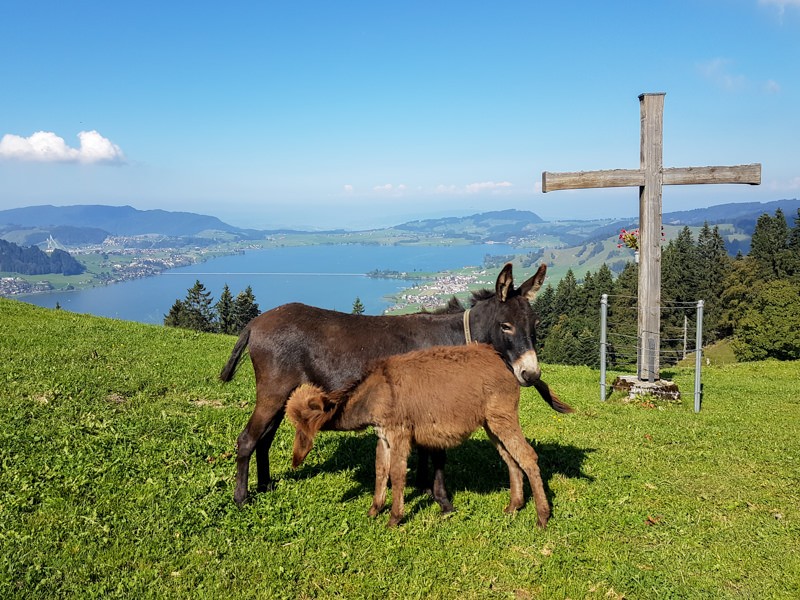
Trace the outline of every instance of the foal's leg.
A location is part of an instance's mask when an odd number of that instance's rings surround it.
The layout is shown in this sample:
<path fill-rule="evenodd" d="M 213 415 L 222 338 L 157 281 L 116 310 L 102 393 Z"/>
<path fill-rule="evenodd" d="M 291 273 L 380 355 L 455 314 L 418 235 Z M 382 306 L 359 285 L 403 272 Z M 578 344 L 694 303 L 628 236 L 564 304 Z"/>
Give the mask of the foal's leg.
<path fill-rule="evenodd" d="M 390 464 L 390 473 L 392 488 L 392 500 L 391 515 L 386 527 L 394 527 L 401 521 L 404 513 L 404 492 L 406 477 L 407 461 L 411 446 L 411 442 L 410 435 L 405 432 L 392 432 L 388 439 L 389 444 Z"/>
<path fill-rule="evenodd" d="M 374 517 L 382 511 L 385 504 L 387 489 L 387 481 L 389 476 L 390 458 L 389 446 L 382 432 L 378 431 L 378 440 L 376 450 L 376 461 L 375 466 L 376 476 L 373 503 L 368 512 L 368 516 Z"/>
<path fill-rule="evenodd" d="M 445 487 L 444 478 L 444 472 L 446 460 L 446 452 L 443 450 L 431 450 L 431 455 L 434 471 L 434 475 L 432 493 L 435 500 L 440 506 L 443 513 L 446 514 L 454 511 L 454 508 L 449 498 Z"/>
<path fill-rule="evenodd" d="M 537 522 L 540 527 L 545 527 L 550 516 L 550 508 L 546 496 L 538 464 L 538 457 L 531 445 L 527 442 L 517 419 L 506 417 L 499 418 L 487 419 L 487 426 L 499 439 L 507 451 L 525 472 L 529 481 L 535 501 L 537 513 Z"/>
<path fill-rule="evenodd" d="M 489 427 L 485 424 L 484 428 L 488 436 L 495 446 L 501 457 L 508 467 L 510 483 L 510 502 L 503 512 L 512 513 L 520 509 L 524 505 L 523 472 L 517 463 L 513 458 L 506 450 L 502 443 Z"/>

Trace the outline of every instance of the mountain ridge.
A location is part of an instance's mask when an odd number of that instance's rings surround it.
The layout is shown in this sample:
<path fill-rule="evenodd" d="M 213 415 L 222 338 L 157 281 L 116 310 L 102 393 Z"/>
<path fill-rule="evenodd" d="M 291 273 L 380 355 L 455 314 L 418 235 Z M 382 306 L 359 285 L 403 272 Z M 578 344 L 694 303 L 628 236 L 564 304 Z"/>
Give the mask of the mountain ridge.
<path fill-rule="evenodd" d="M 246 229 L 229 225 L 217 217 L 183 211 L 170 211 L 159 209 L 141 210 L 128 206 L 92 205 L 72 205 L 68 206 L 38 205 L 0 211 L 0 236 L 19 243 L 20 231 L 31 230 L 33 243 L 39 243 L 58 228 L 68 228 L 73 235 L 82 228 L 95 241 L 102 231 L 115 236 L 137 236 L 153 234 L 179 238 L 210 237 L 217 231 L 239 239 L 258 239 L 265 235 L 303 233 L 349 233 L 343 230 L 307 231 L 280 229 L 266 230 Z M 450 237 L 461 237 L 475 241 L 504 242 L 510 239 L 551 235 L 566 244 L 576 244 L 612 235 L 621 228 L 636 226 L 639 218 L 595 220 L 572 220 L 546 221 L 530 210 L 507 209 L 484 212 L 462 217 L 448 217 L 408 221 L 395 226 L 367 231 L 394 231 Z M 704 224 L 732 223 L 750 232 L 761 213 L 774 213 L 779 207 L 790 221 L 800 207 L 799 199 L 783 199 L 769 202 L 728 203 L 701 208 L 663 214 L 663 224 L 697 226 Z"/>

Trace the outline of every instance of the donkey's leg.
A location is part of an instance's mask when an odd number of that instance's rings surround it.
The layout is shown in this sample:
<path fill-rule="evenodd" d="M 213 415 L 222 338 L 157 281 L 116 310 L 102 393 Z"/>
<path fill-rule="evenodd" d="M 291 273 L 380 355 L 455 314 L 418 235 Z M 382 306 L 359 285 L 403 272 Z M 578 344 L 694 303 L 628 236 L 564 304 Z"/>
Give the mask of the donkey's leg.
<path fill-rule="evenodd" d="M 389 475 L 390 457 L 389 446 L 382 432 L 378 431 L 378 440 L 376 450 L 376 459 L 375 466 L 376 476 L 373 503 L 368 512 L 368 516 L 374 517 L 382 511 L 385 504 L 387 489 L 387 483 Z"/>
<path fill-rule="evenodd" d="M 274 490 L 275 483 L 270 474 L 270 463 L 269 454 L 272 443 L 279 427 L 284 418 L 285 412 L 283 408 L 274 415 L 274 416 L 269 422 L 263 434 L 256 445 L 257 486 L 256 491 L 260 493 Z"/>
<path fill-rule="evenodd" d="M 446 451 L 441 450 L 431 450 L 431 455 L 434 471 L 434 475 L 432 493 L 435 500 L 439 505 L 443 513 L 446 514 L 454 511 L 454 508 L 448 496 L 444 481 L 444 472 L 446 460 Z"/>
<path fill-rule="evenodd" d="M 431 485 L 429 479 L 428 463 L 429 453 L 428 449 L 417 446 L 417 453 L 416 485 L 419 490 L 423 490 L 427 493 L 429 493 L 431 489 Z"/>
<path fill-rule="evenodd" d="M 283 418 L 286 396 L 268 396 L 259 394 L 254 411 L 244 429 L 238 437 L 236 446 L 237 454 L 237 471 L 234 498 L 236 504 L 240 506 L 246 501 L 248 494 L 249 466 L 251 455 L 258 449 L 257 461 L 258 479 L 258 491 L 265 491 L 271 489 L 271 483 L 269 463 L 269 450 L 275 434 Z"/>
<path fill-rule="evenodd" d="M 535 451 L 527 441 L 516 418 L 507 417 L 486 420 L 488 427 L 495 433 L 513 459 L 522 467 L 528 478 L 536 505 L 538 526 L 544 528 L 550 516 L 550 509 L 544 489 L 543 483 L 538 465 L 538 457 Z"/>
<path fill-rule="evenodd" d="M 517 463 L 513 458 L 506 450 L 502 443 L 487 424 L 484 428 L 488 436 L 495 446 L 504 462 L 506 463 L 509 472 L 510 486 L 510 502 L 503 512 L 512 513 L 520 509 L 524 505 L 523 472 Z"/>
<path fill-rule="evenodd" d="M 401 431 L 399 432 L 394 432 L 388 437 L 390 460 L 390 473 L 392 488 L 392 500 L 391 515 L 386 527 L 394 527 L 402 520 L 404 512 L 404 491 L 406 479 L 407 463 L 408 456 L 410 452 L 411 442 L 410 433 Z"/>

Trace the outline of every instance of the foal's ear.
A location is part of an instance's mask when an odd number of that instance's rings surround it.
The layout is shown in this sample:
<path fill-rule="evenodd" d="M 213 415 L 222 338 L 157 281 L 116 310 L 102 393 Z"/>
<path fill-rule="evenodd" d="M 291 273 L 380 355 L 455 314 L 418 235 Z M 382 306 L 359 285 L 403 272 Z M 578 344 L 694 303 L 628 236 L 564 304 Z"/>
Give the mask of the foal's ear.
<path fill-rule="evenodd" d="M 300 426 L 296 430 L 293 447 L 292 468 L 297 468 L 303 461 L 313 446 L 313 438 L 308 437 Z"/>
<path fill-rule="evenodd" d="M 505 302 L 510 295 L 514 288 L 513 284 L 512 263 L 508 262 L 503 268 L 498 276 L 496 283 L 496 295 L 500 302 Z"/>
<path fill-rule="evenodd" d="M 535 298 L 536 294 L 541 287 L 544 281 L 546 273 L 546 264 L 542 263 L 534 276 L 533 276 L 522 284 L 519 288 L 519 293 L 528 300 L 531 301 Z"/>

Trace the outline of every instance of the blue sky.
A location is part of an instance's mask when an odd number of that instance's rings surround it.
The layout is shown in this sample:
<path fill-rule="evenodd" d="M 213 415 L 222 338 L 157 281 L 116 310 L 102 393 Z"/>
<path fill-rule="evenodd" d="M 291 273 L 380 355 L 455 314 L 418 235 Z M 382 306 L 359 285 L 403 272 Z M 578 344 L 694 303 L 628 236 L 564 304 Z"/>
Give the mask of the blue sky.
<path fill-rule="evenodd" d="M 665 92 L 664 165 L 669 167 L 763 163 L 762 186 L 679 186 L 664 188 L 664 212 L 725 203 L 800 197 L 800 0 L 710 0 L 631 2 L 414 1 L 360 2 L 123 2 L 6 0 L 0 9 L 0 209 L 35 204 L 108 204 L 202 212 L 240 226 L 369 227 L 395 224 L 416 217 L 454 216 L 508 208 L 532 210 L 547 220 L 636 215 L 638 195 L 634 188 L 541 193 L 541 172 L 639 167 L 639 93 Z"/>

